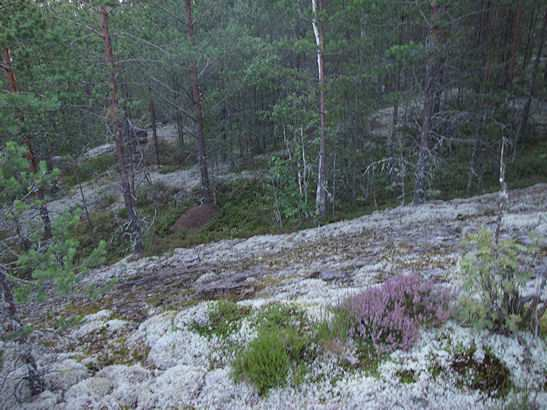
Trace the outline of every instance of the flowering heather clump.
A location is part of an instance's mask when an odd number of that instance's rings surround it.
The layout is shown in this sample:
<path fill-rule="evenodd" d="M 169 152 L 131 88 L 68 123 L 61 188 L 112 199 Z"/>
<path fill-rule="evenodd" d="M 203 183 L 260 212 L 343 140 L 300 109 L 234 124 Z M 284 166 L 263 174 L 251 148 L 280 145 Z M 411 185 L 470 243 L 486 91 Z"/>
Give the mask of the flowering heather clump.
<path fill-rule="evenodd" d="M 432 282 L 423 280 L 417 275 L 392 277 L 381 286 L 368 289 L 361 293 L 352 297 L 345 302 L 345 306 L 355 317 L 357 324 L 357 334 L 374 345 L 379 352 L 387 352 L 399 349 L 409 350 L 418 338 L 420 324 L 438 324 L 448 319 L 448 298 L 446 293 L 440 294 L 433 293 Z"/>

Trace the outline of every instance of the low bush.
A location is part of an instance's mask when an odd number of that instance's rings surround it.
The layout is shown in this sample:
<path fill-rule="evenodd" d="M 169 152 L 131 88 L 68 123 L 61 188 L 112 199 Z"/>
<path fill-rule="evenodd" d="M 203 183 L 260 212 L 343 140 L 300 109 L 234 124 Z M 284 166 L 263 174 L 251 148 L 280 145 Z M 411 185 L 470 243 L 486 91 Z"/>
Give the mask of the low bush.
<path fill-rule="evenodd" d="M 256 320 L 258 335 L 246 348 L 238 352 L 233 364 L 233 376 L 236 381 L 246 380 L 255 385 L 261 395 L 265 394 L 272 388 L 285 386 L 291 380 L 292 384 L 297 384 L 302 381 L 309 365 L 315 357 L 315 351 L 312 341 L 312 329 L 303 311 L 292 305 L 271 304 L 267 306 L 257 315 Z"/>
<path fill-rule="evenodd" d="M 512 240 L 503 240 L 496 244 L 493 234 L 488 229 L 484 229 L 470 237 L 467 244 L 470 249 L 461 262 L 465 292 L 460 299 L 459 319 L 464 322 L 478 327 L 507 333 L 522 329 L 527 329 L 539 335 L 541 317 L 545 312 L 547 305 L 541 298 L 545 285 L 545 281 L 540 282 L 533 294 L 524 295 L 526 285 L 534 278 L 533 266 L 538 250 L 531 246 L 523 246 Z"/>
<path fill-rule="evenodd" d="M 261 395 L 266 394 L 271 388 L 280 387 L 286 385 L 288 377 L 290 365 L 289 357 L 285 343 L 280 333 L 272 331 L 260 333 L 258 337 L 251 342 L 248 347 L 237 356 L 233 364 L 233 376 L 236 381 L 246 380 L 255 385 Z"/>
<path fill-rule="evenodd" d="M 355 320 L 354 334 L 372 345 L 380 353 L 388 352 L 399 349 L 406 350 L 410 349 L 418 338 L 420 324 L 426 324 L 435 325 L 447 320 L 449 315 L 447 294 L 434 292 L 432 282 L 423 280 L 417 275 L 410 276 L 400 276 L 389 279 L 383 285 L 369 289 L 348 299 L 343 305 L 353 316 Z"/>

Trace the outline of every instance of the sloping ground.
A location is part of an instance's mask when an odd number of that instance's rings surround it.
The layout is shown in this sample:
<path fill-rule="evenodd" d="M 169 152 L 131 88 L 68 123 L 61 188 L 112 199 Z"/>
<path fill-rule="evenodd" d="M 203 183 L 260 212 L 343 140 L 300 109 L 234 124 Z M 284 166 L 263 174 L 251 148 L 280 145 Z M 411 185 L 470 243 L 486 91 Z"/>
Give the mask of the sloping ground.
<path fill-rule="evenodd" d="M 321 355 L 314 360 L 309 373 L 298 387 L 277 388 L 262 398 L 252 386 L 245 383 L 236 384 L 230 376 L 233 354 L 225 345 L 244 346 L 257 335 L 252 320 L 245 319 L 228 339 L 208 338 L 196 332 L 193 323 L 208 324 L 210 299 L 231 297 L 256 311 L 269 302 L 289 302 L 300 306 L 312 319 L 320 316 L 326 306 L 335 304 L 348 294 L 381 282 L 392 275 L 414 273 L 433 279 L 441 286 L 458 287 L 458 264 L 463 236 L 484 226 L 493 227 L 496 217 L 496 195 L 487 195 L 470 199 L 430 203 L 417 208 L 405 207 L 287 235 L 259 236 L 244 240 L 230 240 L 174 251 L 172 255 L 122 262 L 89 274 L 86 283 L 97 289 L 116 279 L 100 302 L 89 303 L 85 299 L 61 300 L 29 307 L 28 315 L 40 330 L 34 335 L 40 371 L 45 375 L 47 391 L 27 405 L 17 405 L 12 393 L 17 383 L 20 398 L 30 400 L 21 372 L 13 358 L 20 347 L 13 343 L 3 343 L 4 370 L 0 375 L 0 386 L 5 408 L 113 409 L 124 408 L 271 409 L 465 409 L 500 408 L 504 400 L 465 386 L 451 371 L 455 355 L 474 346 L 473 359 L 480 363 L 488 353 L 494 354 L 509 369 L 511 383 L 517 389 L 530 391 L 542 408 L 547 408 L 547 349 L 545 341 L 523 333 L 511 338 L 464 328 L 451 321 L 440 329 L 423 331 L 417 345 L 409 352 L 396 351 L 383 361 L 375 374 L 342 366 L 333 355 Z M 543 184 L 510 193 L 510 207 L 504 219 L 504 234 L 528 242 L 528 233 L 535 231 L 540 237 L 541 245 L 547 249 L 547 185 Z M 87 316 L 79 326 L 61 335 L 48 329 L 49 323 L 42 318 L 78 312 L 95 312 Z M 546 255 L 536 266 L 538 272 L 547 270 Z M 12 365 L 14 371 L 2 385 L 1 380 L 8 372 Z M 412 374 L 410 382 L 403 382 L 400 374 Z"/>
<path fill-rule="evenodd" d="M 82 189 L 90 212 L 105 206 L 119 207 L 123 205 L 123 201 L 117 176 L 103 176 L 97 180 L 82 184 Z M 175 192 L 183 191 L 190 192 L 199 186 L 200 182 L 199 170 L 196 165 L 190 168 L 163 174 L 156 171 L 149 171 L 146 176 L 142 172 L 136 177 L 137 187 L 143 187 L 149 183 L 162 185 Z M 53 220 L 66 211 L 82 205 L 82 197 L 78 188 L 74 188 L 67 196 L 51 201 L 47 203 L 48 210 Z M 227 164 L 211 170 L 211 177 L 216 182 L 228 182 L 240 179 L 251 179 L 256 177 L 255 173 L 248 171 L 237 173 L 230 173 Z M 23 216 L 23 220 L 37 220 L 39 211 L 30 211 Z M 3 222 L 3 218 L 0 218 L 0 229 L 7 229 Z"/>

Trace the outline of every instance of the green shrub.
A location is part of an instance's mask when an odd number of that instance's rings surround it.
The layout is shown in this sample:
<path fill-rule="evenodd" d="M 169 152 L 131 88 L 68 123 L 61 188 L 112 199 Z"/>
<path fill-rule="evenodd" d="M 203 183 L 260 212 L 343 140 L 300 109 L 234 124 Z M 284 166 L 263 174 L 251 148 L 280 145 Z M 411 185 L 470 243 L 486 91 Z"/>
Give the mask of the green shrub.
<path fill-rule="evenodd" d="M 19 289 L 17 293 L 20 300 L 25 299 L 29 291 L 36 290 L 39 297 L 45 298 L 50 284 L 53 283 L 58 291 L 65 294 L 72 290 L 80 275 L 104 263 L 107 250 L 107 243 L 100 240 L 95 248 L 88 249 L 89 253 L 84 257 L 78 257 L 78 253 L 81 248 L 81 243 L 74 235 L 74 227 L 80 222 L 80 210 L 65 212 L 52 223 L 52 237 L 45 250 L 38 241 L 34 242 L 31 248 L 19 257 L 17 262 L 18 266 L 24 270 L 31 272 L 33 281 L 30 287 L 25 286 Z"/>
<path fill-rule="evenodd" d="M 246 380 L 255 385 L 261 395 L 265 394 L 272 388 L 285 386 L 288 378 L 290 363 L 284 340 L 279 333 L 272 331 L 260 333 L 258 337 L 251 342 L 248 347 L 237 356 L 233 364 L 233 376 L 236 381 Z"/>
<path fill-rule="evenodd" d="M 334 307 L 331 312 L 333 317 L 329 318 L 326 318 L 316 324 L 316 338 L 320 345 L 324 345 L 334 341 L 344 342 L 348 340 L 352 332 L 356 325 L 355 316 L 350 313 L 349 310 L 338 307 Z"/>
<path fill-rule="evenodd" d="M 483 229 L 476 234 L 471 236 L 470 241 L 471 250 L 465 255 L 462 261 L 462 269 L 465 293 L 460 299 L 460 308 L 457 315 L 463 322 L 472 324 L 480 328 L 485 328 L 497 331 L 513 332 L 519 329 L 527 329 L 537 333 L 539 328 L 539 320 L 542 316 L 545 309 L 545 303 L 536 297 L 526 298 L 522 293 L 525 286 L 533 277 L 532 262 L 537 252 L 536 248 L 523 246 L 512 240 L 503 240 L 496 245 L 493 235 L 489 230 Z M 539 289 L 540 295 L 544 289 Z"/>
<path fill-rule="evenodd" d="M 233 376 L 236 381 L 246 380 L 255 385 L 261 395 L 266 394 L 269 389 L 287 385 L 290 375 L 292 384 L 296 385 L 303 381 L 309 364 L 315 357 L 315 350 L 312 337 L 312 329 L 305 317 L 305 313 L 293 305 L 273 304 L 267 306 L 257 314 L 256 321 L 258 336 L 244 349 L 239 351 L 233 364 Z"/>

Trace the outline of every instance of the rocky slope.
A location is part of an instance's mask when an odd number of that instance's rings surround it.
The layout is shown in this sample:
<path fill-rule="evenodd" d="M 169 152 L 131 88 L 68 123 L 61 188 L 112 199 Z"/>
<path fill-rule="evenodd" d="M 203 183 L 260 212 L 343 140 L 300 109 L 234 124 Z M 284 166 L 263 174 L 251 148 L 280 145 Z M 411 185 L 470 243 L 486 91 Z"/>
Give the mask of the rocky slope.
<path fill-rule="evenodd" d="M 3 366 L 0 381 L 1 408 L 118 409 L 130 408 L 263 409 L 385 409 L 500 408 L 506 399 L 465 385 L 454 371 L 454 357 L 473 347 L 472 361 L 480 365 L 489 354 L 494 354 L 509 371 L 510 384 L 515 391 L 528 391 L 541 408 L 547 408 L 547 348 L 544 340 L 523 333 L 513 338 L 461 327 L 456 322 L 449 322 L 441 328 L 424 330 L 417 345 L 409 352 L 395 352 L 382 361 L 376 374 L 343 366 L 335 355 L 323 354 L 314 359 L 309 372 L 299 386 L 274 389 L 266 396 L 260 396 L 250 384 L 234 382 L 230 374 L 234 350 L 226 346 L 244 346 L 257 335 L 252 316 L 268 303 L 292 303 L 304 310 L 311 320 L 322 317 L 326 306 L 335 304 L 349 294 L 382 282 L 391 275 L 413 273 L 432 279 L 441 286 L 459 289 L 458 265 L 462 238 L 484 226 L 492 228 L 496 218 L 496 195 L 485 195 L 469 199 L 429 203 L 420 207 L 405 207 L 287 235 L 259 236 L 244 240 L 228 240 L 175 251 L 170 255 L 133 261 L 128 260 L 91 273 L 83 285 L 103 290 L 102 300 L 91 302 L 82 297 L 30 306 L 25 314 L 37 329 L 31 337 L 39 371 L 44 375 L 45 391 L 37 397 L 31 397 L 23 363 L 19 361 L 21 346 L 14 342 L 1 342 L 0 349 Z M 547 185 L 537 185 L 527 189 L 511 192 L 509 209 L 504 219 L 504 234 L 528 243 L 530 231 L 537 232 L 543 249 L 547 247 Z M 214 298 L 230 298 L 252 308 L 250 316 L 242 320 L 229 338 L 208 337 L 196 331 L 196 323 L 206 327 Z M 76 326 L 53 329 L 53 317 L 86 316 Z M 545 251 L 535 267 L 539 274 L 547 270 L 547 257 Z M 413 376 L 402 380 L 401 373 Z"/>

